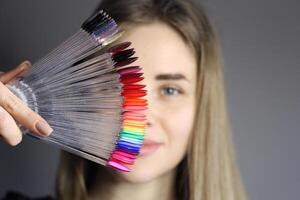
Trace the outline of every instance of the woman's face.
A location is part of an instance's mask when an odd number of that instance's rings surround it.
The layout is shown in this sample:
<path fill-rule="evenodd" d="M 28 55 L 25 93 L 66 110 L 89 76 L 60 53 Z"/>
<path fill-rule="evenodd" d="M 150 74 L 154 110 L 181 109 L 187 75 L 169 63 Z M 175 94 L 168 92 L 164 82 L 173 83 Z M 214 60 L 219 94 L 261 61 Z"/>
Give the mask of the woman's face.
<path fill-rule="evenodd" d="M 131 173 L 120 173 L 121 177 L 130 182 L 135 183 L 142 183 L 150 181 L 174 169 L 183 158 L 186 152 L 189 138 L 191 134 L 195 109 L 196 66 L 196 61 L 193 52 L 184 42 L 179 34 L 166 24 L 158 22 L 154 23 L 136 26 L 126 26 L 126 33 L 122 40 L 132 42 L 132 47 L 135 48 L 138 59 L 134 64 L 142 67 L 145 78 L 142 83 L 146 85 L 148 93 L 145 98 L 148 100 L 148 109 L 146 112 L 148 122 L 145 133 L 145 144 L 141 150 L 141 154 L 136 161 Z"/>

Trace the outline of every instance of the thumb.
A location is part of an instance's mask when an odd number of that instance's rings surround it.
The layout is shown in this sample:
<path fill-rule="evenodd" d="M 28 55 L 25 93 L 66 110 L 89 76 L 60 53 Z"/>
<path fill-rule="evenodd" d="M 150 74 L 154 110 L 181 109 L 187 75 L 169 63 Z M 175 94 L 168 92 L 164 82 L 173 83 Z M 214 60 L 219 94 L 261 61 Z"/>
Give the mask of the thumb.
<path fill-rule="evenodd" d="M 0 83 L 1 81 L 4 85 L 5 84 L 13 80 L 19 76 L 21 75 L 28 70 L 31 65 L 32 64 L 28 61 L 25 61 L 20 64 L 20 65 L 13 69 L 5 73 L 1 72 L 0 75 Z"/>

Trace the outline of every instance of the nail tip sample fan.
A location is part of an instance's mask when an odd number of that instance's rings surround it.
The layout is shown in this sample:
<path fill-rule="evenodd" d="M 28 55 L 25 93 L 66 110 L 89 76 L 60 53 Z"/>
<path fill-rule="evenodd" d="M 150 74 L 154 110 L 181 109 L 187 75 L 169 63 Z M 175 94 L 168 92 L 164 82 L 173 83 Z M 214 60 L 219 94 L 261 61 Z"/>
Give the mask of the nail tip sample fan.
<path fill-rule="evenodd" d="M 49 137 L 44 138 L 28 133 L 32 136 L 49 143 L 53 143 L 70 152 L 103 165 L 109 166 L 119 170 L 128 172 L 139 154 L 144 138 L 145 122 L 146 118 L 143 112 L 147 105 L 147 100 L 143 98 L 146 94 L 145 86 L 138 83 L 144 79 L 139 66 L 128 66 L 138 58 L 134 57 L 134 49 L 129 48 L 130 42 L 121 43 L 111 47 L 106 47 L 121 36 L 122 34 L 114 20 L 102 10 L 84 22 L 80 30 L 47 55 L 35 63 L 30 70 L 19 80 L 7 86 L 11 91 L 23 100 L 26 104 L 49 122 L 54 131 Z"/>

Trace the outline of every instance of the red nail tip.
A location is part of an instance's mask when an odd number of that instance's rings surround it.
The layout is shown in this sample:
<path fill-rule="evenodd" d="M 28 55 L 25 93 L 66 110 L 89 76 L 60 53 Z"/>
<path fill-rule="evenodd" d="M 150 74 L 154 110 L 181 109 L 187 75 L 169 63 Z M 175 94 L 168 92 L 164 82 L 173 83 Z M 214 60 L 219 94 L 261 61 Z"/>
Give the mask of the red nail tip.
<path fill-rule="evenodd" d="M 123 89 L 123 92 L 127 94 L 141 93 L 147 93 L 147 90 L 139 89 L 131 90 L 133 89 L 129 90 L 128 89 L 126 90 Z"/>
<path fill-rule="evenodd" d="M 127 48 L 131 45 L 131 42 L 123 42 L 125 43 L 121 43 L 112 47 L 108 49 L 108 52 L 112 53 L 113 55 L 119 52 L 120 51 L 121 51 Z"/>
<path fill-rule="evenodd" d="M 114 66 L 117 68 L 122 67 L 126 65 L 128 65 L 132 63 L 138 59 L 138 57 L 132 57 L 130 58 L 129 58 L 126 60 L 119 62 L 117 62 Z"/>
<path fill-rule="evenodd" d="M 139 93 L 127 94 L 123 94 L 123 93 L 121 94 L 125 97 L 131 97 L 129 98 L 136 97 L 137 98 L 146 96 L 148 94 L 144 93 Z"/>
<path fill-rule="evenodd" d="M 144 85 L 136 84 L 128 85 L 129 84 L 123 86 L 123 90 L 132 90 L 141 89 L 147 87 Z"/>
<path fill-rule="evenodd" d="M 122 93 L 123 96 L 139 94 L 147 94 L 147 91 L 145 90 L 123 90 Z M 134 95 L 133 97 L 135 97 Z"/>
<path fill-rule="evenodd" d="M 129 101 L 136 101 L 143 102 L 148 101 L 146 99 L 142 98 L 127 98 L 124 100 Z"/>
<path fill-rule="evenodd" d="M 122 155 L 117 154 L 113 154 L 112 157 L 113 160 L 116 160 L 122 162 L 122 163 L 131 165 L 135 163 L 134 162 L 135 159 L 130 158 L 122 156 Z"/>
<path fill-rule="evenodd" d="M 112 153 L 117 154 L 128 158 L 135 159 L 136 159 L 136 155 L 135 155 L 128 153 L 118 150 L 116 150 Z"/>
<path fill-rule="evenodd" d="M 140 117 L 146 117 L 146 115 L 138 112 L 132 111 L 126 111 L 122 114 L 125 116 L 129 116 Z"/>
<path fill-rule="evenodd" d="M 144 74 L 142 73 L 131 73 L 127 74 L 121 75 L 121 78 L 124 78 L 122 79 L 127 78 L 136 77 L 140 77 Z"/>
<path fill-rule="evenodd" d="M 133 77 L 131 78 L 127 78 L 121 79 L 121 82 L 124 84 L 131 84 L 142 81 L 144 78 L 142 77 Z"/>

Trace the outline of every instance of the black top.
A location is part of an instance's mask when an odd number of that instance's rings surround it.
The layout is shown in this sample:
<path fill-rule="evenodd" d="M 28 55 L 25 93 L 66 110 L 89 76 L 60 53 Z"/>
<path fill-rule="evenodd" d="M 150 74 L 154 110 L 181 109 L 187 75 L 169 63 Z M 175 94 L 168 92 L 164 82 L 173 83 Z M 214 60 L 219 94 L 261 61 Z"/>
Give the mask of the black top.
<path fill-rule="evenodd" d="M 13 191 L 9 191 L 11 192 L 7 192 L 5 196 L 2 198 L 0 200 L 56 200 L 53 197 L 49 196 L 40 197 L 36 198 L 31 198 L 20 193 Z"/>

